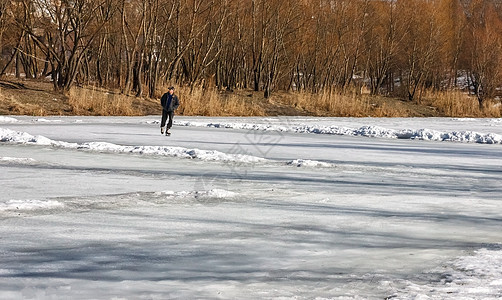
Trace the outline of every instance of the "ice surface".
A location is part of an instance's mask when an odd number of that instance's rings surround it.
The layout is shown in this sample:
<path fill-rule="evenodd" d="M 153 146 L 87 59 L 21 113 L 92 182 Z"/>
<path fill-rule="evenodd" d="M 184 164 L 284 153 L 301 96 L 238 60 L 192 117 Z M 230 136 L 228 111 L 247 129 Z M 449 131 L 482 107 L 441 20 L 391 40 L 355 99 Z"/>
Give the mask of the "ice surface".
<path fill-rule="evenodd" d="M 502 250 L 499 244 L 488 248 L 482 248 L 467 256 L 462 256 L 448 263 L 441 267 L 431 271 L 432 274 L 421 274 L 423 278 L 419 281 L 428 281 L 424 278 L 432 278 L 438 276 L 435 274 L 441 274 L 440 279 L 436 281 L 421 283 L 406 281 L 403 289 L 395 292 L 393 299 L 500 299 L 502 296 L 502 279 Z M 383 285 L 395 285 L 395 283 L 382 282 Z"/>
<path fill-rule="evenodd" d="M 256 118 L 227 118 L 177 117 L 170 137 L 161 136 L 157 117 L 39 117 L 0 117 L 0 299 L 385 299 L 496 299 L 501 297 L 502 218 L 501 193 L 502 167 L 500 137 L 502 132 L 500 119 L 446 119 Z"/>

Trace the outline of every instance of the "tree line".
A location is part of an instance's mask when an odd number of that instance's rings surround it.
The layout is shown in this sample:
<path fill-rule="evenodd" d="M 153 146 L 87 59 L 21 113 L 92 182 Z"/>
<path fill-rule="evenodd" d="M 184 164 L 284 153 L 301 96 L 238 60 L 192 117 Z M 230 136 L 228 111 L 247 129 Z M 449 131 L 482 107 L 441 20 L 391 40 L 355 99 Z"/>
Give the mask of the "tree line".
<path fill-rule="evenodd" d="M 265 97 L 278 90 L 291 90 L 317 93 L 367 87 L 372 95 L 394 95 L 413 100 L 425 89 L 448 90 L 464 87 L 476 96 L 480 103 L 495 96 L 502 82 L 502 0 L 232 0 L 18 0 L 12 1 L 0 0 L 0 75 L 13 74 L 30 78 L 51 78 L 55 89 L 64 92 L 76 84 L 89 84 L 120 89 L 123 93 L 154 97 L 159 85 L 165 83 L 223 89 L 250 89 L 263 92 Z"/>

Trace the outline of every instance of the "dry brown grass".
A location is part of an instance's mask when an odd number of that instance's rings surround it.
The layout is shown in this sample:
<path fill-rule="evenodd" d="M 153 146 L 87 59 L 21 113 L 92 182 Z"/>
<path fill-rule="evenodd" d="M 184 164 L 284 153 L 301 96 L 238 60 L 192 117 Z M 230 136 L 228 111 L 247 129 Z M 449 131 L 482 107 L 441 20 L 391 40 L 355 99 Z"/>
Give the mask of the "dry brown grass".
<path fill-rule="evenodd" d="M 422 103 L 428 105 L 436 107 L 440 111 L 442 115 L 450 117 L 502 117 L 502 107 L 500 101 L 490 100 L 485 101 L 482 107 L 479 106 L 479 103 L 476 97 L 470 96 L 466 93 L 461 91 L 426 91 L 422 96 Z"/>
<path fill-rule="evenodd" d="M 141 112 L 139 112 L 133 108 L 133 102 L 134 98 L 126 95 L 107 92 L 105 92 L 95 88 L 83 88 L 75 87 L 70 90 L 68 97 L 70 99 L 68 100 L 75 114 L 113 116 L 129 116 L 141 114 Z"/>
<path fill-rule="evenodd" d="M 322 92 L 317 94 L 304 92 L 300 93 L 295 93 L 288 97 L 283 97 L 288 104 L 306 111 L 310 114 L 322 116 L 357 117 L 387 117 L 408 116 L 408 111 L 399 105 L 389 105 L 387 100 L 382 97 L 371 97 L 368 95 L 362 95 L 355 92 L 339 92 L 333 91 L 331 92 Z"/>
<path fill-rule="evenodd" d="M 29 103 L 24 102 L 19 99 L 17 99 L 8 93 L 4 93 L 2 89 L 0 89 L 0 103 L 2 104 L 0 108 L 0 114 L 4 114 L 27 115 L 31 115 L 44 116 L 49 115 L 45 108 L 35 104 Z"/>
<path fill-rule="evenodd" d="M 277 91 L 273 93 L 271 98 L 265 99 L 263 93 L 243 89 L 230 92 L 222 92 L 215 89 L 205 89 L 201 86 L 191 90 L 186 87 L 177 87 L 176 92 L 180 97 L 181 105 L 177 113 L 183 115 L 228 116 L 300 115 L 304 116 L 381 117 L 502 117 L 502 105 L 500 101 L 487 100 L 481 109 L 476 99 L 460 91 L 439 92 L 425 91 L 421 96 L 421 101 L 406 101 L 399 98 L 371 96 L 358 91 L 321 93 L 319 94 Z M 23 80 L 7 77 L 0 80 L 0 114 L 27 115 L 114 115 L 157 115 L 161 113 L 159 98 L 167 89 L 167 85 L 159 88 L 155 99 L 133 97 L 121 94 L 120 91 L 111 91 L 103 88 L 89 87 L 74 87 L 67 96 L 52 90 L 52 83 L 39 80 Z"/>
<path fill-rule="evenodd" d="M 187 87 L 176 88 L 175 93 L 180 97 L 180 107 L 177 112 L 178 113 L 184 115 L 218 116 L 261 116 L 265 115 L 264 109 L 251 98 L 244 98 L 232 93 L 224 93 L 212 88 L 208 89 L 204 89 L 200 86 L 191 90 Z"/>

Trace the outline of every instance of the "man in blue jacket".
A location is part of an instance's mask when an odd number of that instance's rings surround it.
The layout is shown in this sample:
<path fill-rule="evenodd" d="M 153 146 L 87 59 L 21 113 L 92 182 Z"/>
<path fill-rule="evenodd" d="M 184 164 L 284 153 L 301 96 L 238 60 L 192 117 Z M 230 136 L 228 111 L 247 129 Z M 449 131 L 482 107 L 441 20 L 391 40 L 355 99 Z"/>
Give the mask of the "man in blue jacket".
<path fill-rule="evenodd" d="M 164 134 L 164 127 L 166 123 L 167 118 L 169 117 L 169 122 L 168 120 L 166 131 L 166 135 L 170 135 L 169 129 L 172 127 L 173 121 L 174 111 L 179 107 L 179 101 L 178 97 L 174 93 L 174 87 L 169 87 L 168 92 L 164 94 L 161 98 L 161 104 L 163 108 L 162 112 L 161 127 L 161 134 Z"/>

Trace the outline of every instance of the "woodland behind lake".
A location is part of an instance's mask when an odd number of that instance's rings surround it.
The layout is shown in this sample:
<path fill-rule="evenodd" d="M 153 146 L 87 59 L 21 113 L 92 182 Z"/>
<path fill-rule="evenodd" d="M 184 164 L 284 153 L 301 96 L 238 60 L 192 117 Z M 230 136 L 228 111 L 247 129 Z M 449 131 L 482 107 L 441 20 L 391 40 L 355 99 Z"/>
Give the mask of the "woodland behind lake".
<path fill-rule="evenodd" d="M 410 101 L 416 100 L 425 93 L 460 91 L 467 93 L 476 99 L 481 107 L 486 100 L 497 99 L 502 82 L 502 0 L 410 0 L 402 1 L 338 0 L 239 0 L 78 0 L 72 1 L 26 0 L 9 1 L 1 0 L 0 5 L 0 71 L 2 76 L 50 79 L 56 91 L 69 92 L 74 85 L 88 85 L 118 90 L 123 94 L 155 98 L 168 83 L 195 90 L 213 89 L 229 91 L 247 89 L 262 93 L 266 99 L 276 92 L 285 91 L 314 94 L 325 94 L 366 91 L 369 95 L 398 97 Z"/>

